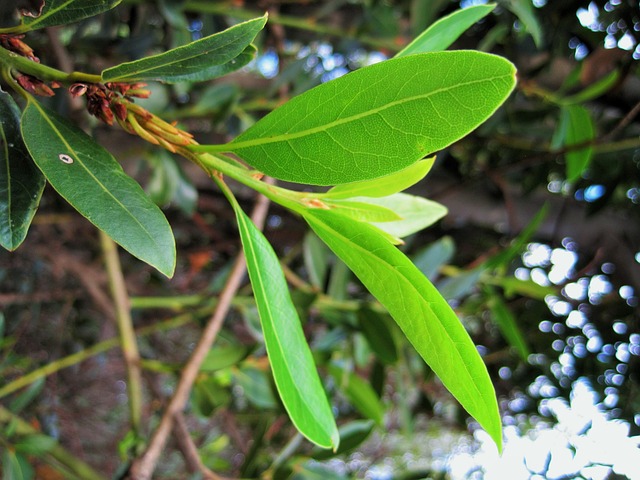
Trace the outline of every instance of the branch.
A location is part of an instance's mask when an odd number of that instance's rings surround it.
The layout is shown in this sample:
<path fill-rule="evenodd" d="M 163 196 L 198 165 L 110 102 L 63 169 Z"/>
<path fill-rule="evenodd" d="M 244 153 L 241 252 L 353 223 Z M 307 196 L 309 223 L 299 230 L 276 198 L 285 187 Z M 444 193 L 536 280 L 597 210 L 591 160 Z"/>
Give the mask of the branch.
<path fill-rule="evenodd" d="M 133 462 L 128 476 L 128 480 L 150 480 L 173 427 L 175 418 L 185 407 L 188 397 L 201 365 L 215 340 L 220 330 L 231 305 L 234 296 L 239 288 L 246 270 L 245 256 L 240 252 L 223 289 L 219 297 L 219 302 L 215 312 L 204 329 L 202 336 L 191 357 L 183 370 L 175 392 L 144 454 Z M 269 201 L 266 197 L 260 196 L 257 200 L 251 217 L 258 228 L 262 228 L 268 211 Z"/>

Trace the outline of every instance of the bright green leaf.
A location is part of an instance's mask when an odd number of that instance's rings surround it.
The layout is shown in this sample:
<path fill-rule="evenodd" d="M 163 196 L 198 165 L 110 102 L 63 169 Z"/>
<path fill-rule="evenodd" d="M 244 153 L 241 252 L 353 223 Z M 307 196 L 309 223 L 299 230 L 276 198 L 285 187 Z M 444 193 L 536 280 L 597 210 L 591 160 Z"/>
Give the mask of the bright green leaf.
<path fill-rule="evenodd" d="M 344 369 L 334 364 L 329 366 L 329 371 L 336 381 L 336 386 L 340 389 L 351 404 L 358 411 L 365 417 L 373 421 L 380 426 L 383 424 L 385 409 L 379 398 L 369 383 L 353 372 Z"/>
<path fill-rule="evenodd" d="M 367 222 L 396 222 L 402 220 L 402 217 L 394 211 L 382 205 L 377 205 L 373 202 L 349 200 L 327 200 L 326 202 L 329 206 L 334 208 L 338 212 L 343 215 L 356 220 Z"/>
<path fill-rule="evenodd" d="M 22 140 L 20 132 L 20 110 L 10 95 L 0 90 L 0 158 L 0 244 L 8 250 L 12 251 L 19 247 L 25 238 L 39 203 L 45 184 L 45 178 L 33 163 Z"/>
<path fill-rule="evenodd" d="M 355 197 L 384 197 L 402 191 L 423 179 L 431 169 L 435 161 L 435 156 L 415 163 L 399 171 L 383 177 L 375 179 L 337 185 L 326 192 L 325 197 L 333 199 L 343 199 Z"/>
<path fill-rule="evenodd" d="M 508 307 L 496 293 L 489 290 L 491 293 L 488 303 L 493 319 L 504 337 L 511 346 L 516 349 L 522 360 L 526 362 L 528 357 L 531 353 L 523 334 L 513 314 Z"/>
<path fill-rule="evenodd" d="M 93 16 L 100 14 L 113 8 L 121 2 L 121 0 L 42 0 L 43 6 L 41 12 L 33 12 L 32 15 L 24 16 L 21 23 L 27 28 L 21 29 L 23 31 L 33 30 L 41 28 L 72 23 Z"/>
<path fill-rule="evenodd" d="M 126 175 L 116 160 L 90 137 L 67 120 L 30 99 L 22 117 L 22 136 L 30 154 L 53 188 L 79 212 L 129 252 L 169 277 L 173 274 L 176 258 L 175 241 L 170 227 L 162 212 L 146 195 L 142 189 L 133 179 Z"/>
<path fill-rule="evenodd" d="M 447 208 L 436 202 L 421 197 L 403 193 L 397 193 L 386 197 L 378 198 L 359 198 L 360 201 L 385 207 L 395 212 L 401 219 L 396 221 L 390 221 L 383 223 L 371 222 L 377 227 L 387 233 L 395 237 L 402 238 L 417 232 L 433 224 L 445 216 L 447 212 Z"/>
<path fill-rule="evenodd" d="M 240 67 L 249 61 L 256 49 L 249 46 L 260 30 L 264 27 L 267 18 L 264 16 L 235 25 L 223 31 L 160 54 L 121 64 L 107 69 L 102 72 L 102 77 L 105 82 L 117 82 L 124 81 L 129 82 L 145 80 L 158 80 L 171 83 L 182 81 L 205 81 L 227 73 Z"/>
<path fill-rule="evenodd" d="M 193 147 L 195 151 L 233 152 L 264 173 L 278 179 L 317 185 L 335 185 L 381 177 L 398 171 L 462 138 L 483 122 L 501 105 L 515 85 L 515 67 L 503 58 L 475 51 L 453 51 L 412 55 L 371 65 L 319 86 L 289 101 L 263 118 L 229 144 Z"/>
<path fill-rule="evenodd" d="M 495 4 L 489 4 L 485 5 L 476 5 L 456 11 L 449 15 L 443 17 L 434 23 L 395 56 L 398 57 L 415 54 L 445 50 L 458 39 L 458 37 L 474 24 L 489 14 L 495 8 Z"/>
<path fill-rule="evenodd" d="M 500 450 L 502 441 L 501 422 L 495 392 L 486 368 L 471 339 L 452 309 L 435 288 L 410 261 L 407 257 L 381 237 L 373 227 L 344 218 L 331 211 L 316 209 L 306 213 L 305 218 L 317 235 L 345 262 L 368 289 L 386 308 L 425 361 L 439 377 L 445 386 L 492 437 Z"/>
<path fill-rule="evenodd" d="M 565 153 L 566 165 L 566 174 L 568 182 L 575 182 L 589 166 L 593 152 L 593 148 L 590 144 L 583 148 L 571 149 L 572 146 L 585 144 L 593 140 L 594 136 L 594 128 L 592 119 L 587 109 L 579 105 L 571 105 L 563 108 L 561 114 L 560 128 L 564 129 L 565 134 L 563 144 L 565 148 L 571 148 Z"/>
<path fill-rule="evenodd" d="M 247 263 L 247 267 L 260 317 L 267 352 L 278 392 L 292 421 L 300 433 L 318 446 L 335 449 L 339 443 L 337 427 L 310 350 L 305 338 L 297 312 L 289 294 L 288 288 L 277 257 L 271 246 L 263 235 L 240 208 L 236 201 L 232 201 L 236 215 Z"/>

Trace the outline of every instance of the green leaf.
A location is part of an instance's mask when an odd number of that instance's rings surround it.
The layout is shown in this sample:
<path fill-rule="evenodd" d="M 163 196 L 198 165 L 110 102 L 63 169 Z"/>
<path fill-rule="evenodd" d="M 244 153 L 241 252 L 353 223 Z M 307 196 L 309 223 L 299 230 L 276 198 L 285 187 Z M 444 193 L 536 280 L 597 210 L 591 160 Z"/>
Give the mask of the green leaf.
<path fill-rule="evenodd" d="M 441 267 L 451 261 L 455 252 L 455 245 L 451 237 L 445 236 L 429 245 L 415 254 L 412 259 L 413 262 L 416 266 L 428 279 L 433 280 L 438 274 Z"/>
<path fill-rule="evenodd" d="M 594 128 L 592 120 L 588 110 L 581 106 L 577 105 L 571 105 L 563 108 L 561 113 L 560 128 L 565 132 L 563 144 L 565 148 L 587 143 L 594 139 Z M 593 152 L 593 147 L 588 145 L 583 148 L 575 149 L 571 149 L 565 153 L 566 167 L 566 176 L 568 182 L 574 182 L 580 178 L 583 173 L 589 166 Z"/>
<path fill-rule="evenodd" d="M 519 327 L 513 314 L 507 306 L 496 293 L 488 289 L 490 296 L 488 302 L 489 309 L 496 324 L 507 341 L 518 353 L 522 360 L 526 362 L 531 352 L 524 338 L 522 331 Z"/>
<path fill-rule="evenodd" d="M 417 232 L 433 224 L 442 218 L 447 214 L 447 208 L 436 202 L 421 197 L 403 193 L 397 193 L 386 197 L 378 198 L 361 198 L 357 200 L 385 207 L 394 212 L 400 217 L 400 220 L 381 223 L 372 222 L 374 226 L 394 237 L 402 238 Z"/>
<path fill-rule="evenodd" d="M 237 364 L 246 357 L 248 352 L 247 348 L 239 345 L 229 344 L 230 345 L 219 346 L 215 346 L 208 351 L 200 367 L 200 372 L 212 372 L 230 367 Z"/>
<path fill-rule="evenodd" d="M 516 15 L 529 34 L 531 35 L 537 47 L 542 47 L 542 38 L 543 34 L 541 26 L 536 16 L 531 0 L 504 0 L 503 3 L 510 11 Z"/>
<path fill-rule="evenodd" d="M 395 222 L 403 219 L 400 215 L 387 207 L 366 201 L 342 200 L 328 200 L 326 203 L 341 214 L 360 221 L 369 222 Z"/>
<path fill-rule="evenodd" d="M 30 99 L 22 117 L 22 136 L 30 154 L 53 188 L 79 212 L 100 229 L 133 255 L 153 266 L 168 277 L 173 274 L 176 259 L 175 242 L 169 224 L 161 211 L 146 195 L 142 189 L 133 179 L 126 175 L 116 160 L 90 137 L 67 120 Z"/>
<path fill-rule="evenodd" d="M 303 254 L 305 266 L 308 272 L 309 279 L 313 285 L 321 290 L 324 290 L 329 264 L 333 255 L 326 246 L 313 232 L 309 231 L 304 238 L 303 247 Z"/>
<path fill-rule="evenodd" d="M 129 82 L 145 80 L 159 80 L 170 83 L 185 81 L 205 81 L 227 73 L 240 67 L 252 58 L 256 50 L 249 45 L 264 26 L 267 19 L 266 15 L 233 26 L 223 31 L 160 54 L 121 64 L 107 69 L 102 72 L 102 81 L 119 82 L 124 81 Z"/>
<path fill-rule="evenodd" d="M 272 386 L 265 372 L 253 367 L 242 367 L 236 374 L 236 379 L 250 402 L 260 409 L 272 409 L 277 408 L 277 403 L 272 390 Z"/>
<path fill-rule="evenodd" d="M 198 194 L 196 188 L 172 155 L 167 150 L 154 150 L 152 154 L 147 157 L 152 167 L 151 175 L 146 186 L 146 191 L 149 196 L 157 205 L 162 206 L 172 202 L 186 214 L 191 215 L 193 214 L 197 205 Z"/>
<path fill-rule="evenodd" d="M 55 439 L 46 435 L 35 433 L 36 434 L 31 434 L 21 437 L 19 442 L 16 442 L 14 446 L 16 452 L 28 455 L 42 456 L 45 453 L 51 450 L 58 443 Z"/>
<path fill-rule="evenodd" d="M 334 364 L 329 366 L 329 371 L 336 381 L 336 385 L 344 394 L 354 408 L 367 418 L 373 421 L 380 426 L 383 424 L 385 410 L 384 406 L 368 381 L 366 381 L 356 374 Z"/>
<path fill-rule="evenodd" d="M 383 304 L 425 361 L 439 377 L 445 386 L 461 404 L 493 438 L 500 451 L 502 442 L 501 423 L 495 392 L 486 368 L 471 339 L 454 312 L 434 287 L 410 261 L 407 257 L 381 237 L 373 227 L 346 219 L 331 211 L 316 209 L 305 213 L 305 219 L 316 233 L 350 268 L 375 297 Z"/>
<path fill-rule="evenodd" d="M 617 84 L 620 77 L 620 73 L 617 69 L 613 71 L 601 79 L 595 82 L 576 94 L 565 97 L 560 101 L 564 105 L 577 104 L 592 100 L 604 94 Z"/>
<path fill-rule="evenodd" d="M 325 193 L 325 198 L 338 199 L 345 199 L 355 197 L 384 197 L 402 191 L 423 179 L 431 169 L 435 161 L 435 157 L 419 161 L 399 171 L 383 177 L 372 180 L 368 180 L 344 184 L 333 187 Z"/>
<path fill-rule="evenodd" d="M 440 19 L 434 23 L 397 54 L 395 58 L 403 56 L 415 54 L 445 50 L 452 44 L 470 27 L 493 11 L 495 4 L 489 4 L 485 5 L 478 5 L 458 10 Z"/>
<path fill-rule="evenodd" d="M 24 240 L 37 208 L 45 185 L 45 178 L 33 163 L 22 140 L 20 132 L 20 110 L 10 95 L 0 89 L 0 156 L 0 244 L 8 250 L 12 251 L 18 248 Z"/>
<path fill-rule="evenodd" d="M 379 360 L 385 364 L 390 365 L 395 364 L 398 360 L 398 350 L 394 339 L 394 335 L 387 321 L 388 315 L 382 315 L 377 312 L 367 308 L 363 308 L 358 311 L 358 322 L 361 330 L 371 349 Z"/>
<path fill-rule="evenodd" d="M 263 235 L 240 208 L 236 201 L 231 201 L 236 214 L 249 274 L 262 326 L 266 348 L 278 392 L 292 421 L 300 433 L 318 446 L 335 449 L 339 443 L 337 427 L 310 350 L 305 338 L 299 318 L 291 298 L 277 257 L 271 246 Z"/>
<path fill-rule="evenodd" d="M 193 146 L 194 151 L 233 152 L 264 173 L 282 180 L 320 185 L 336 185 L 381 177 L 398 171 L 462 138 L 487 119 L 507 97 L 515 85 L 515 67 L 503 58 L 475 51 L 455 51 L 412 55 L 382 62 L 361 69 L 319 86 L 291 100 L 269 114 L 227 145 Z"/>
<path fill-rule="evenodd" d="M 26 27 L 23 31 L 33 30 L 41 28 L 72 23 L 93 16 L 100 14 L 113 8 L 119 4 L 122 0 L 42 0 L 43 7 L 39 15 L 33 16 L 24 16 L 21 23 Z"/>
<path fill-rule="evenodd" d="M 2 480 L 32 480 L 34 477 L 34 473 L 33 469 L 25 457 L 12 451 L 13 450 L 3 448 L 0 452 L 1 456 L 0 458 L 2 467 Z"/>
<path fill-rule="evenodd" d="M 356 448 L 364 442 L 372 432 L 376 424 L 371 420 L 356 420 L 340 426 L 339 431 L 339 435 L 341 440 L 339 448 L 336 452 L 332 452 L 325 449 L 314 448 L 310 456 L 316 460 L 324 460 L 337 455 L 348 453 Z"/>

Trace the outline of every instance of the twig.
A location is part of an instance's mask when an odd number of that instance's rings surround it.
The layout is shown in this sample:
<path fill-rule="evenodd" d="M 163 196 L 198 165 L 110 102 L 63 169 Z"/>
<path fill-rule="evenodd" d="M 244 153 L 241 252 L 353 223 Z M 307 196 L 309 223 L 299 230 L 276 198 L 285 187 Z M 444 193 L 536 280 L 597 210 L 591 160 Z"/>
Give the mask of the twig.
<path fill-rule="evenodd" d="M 115 306 L 116 312 L 115 316 L 118 328 L 121 346 L 127 369 L 129 398 L 132 429 L 138 435 L 140 434 L 142 403 L 142 380 L 140 364 L 140 356 L 137 344 L 137 339 L 133 326 L 128 295 L 115 242 L 100 230 L 100 239 L 111 292 Z"/>
<path fill-rule="evenodd" d="M 182 453 L 190 473 L 200 472 L 205 479 L 210 480 L 221 480 L 221 478 L 206 467 L 202 462 L 198 453 L 198 451 L 191 437 L 182 412 L 178 412 L 174 418 L 174 432 L 178 445 L 178 447 Z"/>
<path fill-rule="evenodd" d="M 183 410 L 200 367 L 216 338 L 231 305 L 232 300 L 240 286 L 246 270 L 245 256 L 240 252 L 219 298 L 219 302 L 215 312 L 204 329 L 202 336 L 191 357 L 183 370 L 175 392 L 144 454 L 133 462 L 128 476 L 128 480 L 150 480 L 173 426 L 175 415 Z M 252 219 L 258 228 L 262 228 L 268 211 L 269 200 L 259 195 L 252 213 Z"/>

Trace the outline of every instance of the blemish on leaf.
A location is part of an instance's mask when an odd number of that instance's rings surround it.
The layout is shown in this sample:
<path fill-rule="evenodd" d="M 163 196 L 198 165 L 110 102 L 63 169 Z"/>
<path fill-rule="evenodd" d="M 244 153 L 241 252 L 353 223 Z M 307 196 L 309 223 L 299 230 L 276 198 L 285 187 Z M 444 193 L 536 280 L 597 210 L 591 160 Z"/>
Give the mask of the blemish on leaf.
<path fill-rule="evenodd" d="M 70 164 L 74 162 L 73 158 L 70 156 L 66 154 L 59 154 L 59 159 L 63 162 L 67 164 Z"/>

